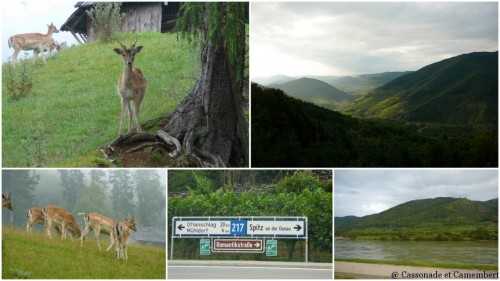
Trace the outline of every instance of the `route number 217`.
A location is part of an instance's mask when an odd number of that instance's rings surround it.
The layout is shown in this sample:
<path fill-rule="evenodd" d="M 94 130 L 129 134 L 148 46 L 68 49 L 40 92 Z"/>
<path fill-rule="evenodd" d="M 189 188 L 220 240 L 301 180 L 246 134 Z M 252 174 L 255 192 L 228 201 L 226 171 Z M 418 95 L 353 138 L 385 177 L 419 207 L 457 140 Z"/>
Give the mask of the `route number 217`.
<path fill-rule="evenodd" d="M 233 220 L 232 222 L 231 220 L 231 225 L 230 234 L 233 235 L 246 235 L 247 229 L 247 221 L 237 220 Z"/>

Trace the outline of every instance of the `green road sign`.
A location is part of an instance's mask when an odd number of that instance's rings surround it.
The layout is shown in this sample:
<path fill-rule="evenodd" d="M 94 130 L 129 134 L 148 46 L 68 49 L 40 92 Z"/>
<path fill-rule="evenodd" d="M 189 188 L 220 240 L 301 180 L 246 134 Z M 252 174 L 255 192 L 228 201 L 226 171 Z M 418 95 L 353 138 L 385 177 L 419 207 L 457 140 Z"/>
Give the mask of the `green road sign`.
<path fill-rule="evenodd" d="M 210 255 L 210 244 L 211 240 L 209 239 L 201 239 L 200 242 L 200 255 Z"/>
<path fill-rule="evenodd" d="M 277 256 L 277 240 L 267 240 L 266 243 L 266 256 Z"/>

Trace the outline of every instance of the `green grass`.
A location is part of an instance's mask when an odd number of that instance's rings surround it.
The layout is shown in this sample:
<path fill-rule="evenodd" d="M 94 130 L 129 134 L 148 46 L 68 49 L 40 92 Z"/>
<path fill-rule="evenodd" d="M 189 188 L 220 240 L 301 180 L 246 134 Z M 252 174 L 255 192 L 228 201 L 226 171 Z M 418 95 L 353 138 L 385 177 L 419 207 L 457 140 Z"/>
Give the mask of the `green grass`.
<path fill-rule="evenodd" d="M 49 239 L 47 235 L 35 232 L 29 235 L 22 229 L 5 226 L 2 230 L 2 279 L 18 279 L 22 278 L 39 279 L 166 279 L 166 254 L 164 248 L 151 247 L 134 244 L 128 244 L 128 261 L 116 260 L 113 248 L 108 252 L 100 252 L 92 238 L 88 240 L 80 247 L 79 242 L 68 239 L 62 241 L 58 238 Z M 109 240 L 108 236 L 100 235 L 101 247 L 107 247 Z"/>
<path fill-rule="evenodd" d="M 396 261 L 364 259 L 356 259 L 340 258 L 336 258 L 335 261 L 355 262 L 360 263 L 380 264 L 401 265 L 411 266 L 430 267 L 444 268 L 461 269 L 469 269 L 490 270 L 498 270 L 498 266 L 481 265 L 467 264 L 445 263 L 437 263 L 414 261 Z"/>
<path fill-rule="evenodd" d="M 33 72 L 33 90 L 31 96 L 14 101 L 7 95 L 5 79 L 2 83 L 3 151 L 3 167 L 25 167 L 32 163 L 35 146 L 44 151 L 44 163 L 31 164 L 48 167 L 94 167 L 103 163 L 101 154 L 96 149 L 106 144 L 117 136 L 119 127 L 121 106 L 116 88 L 118 79 L 123 70 L 123 59 L 112 50 L 120 45 L 112 43 L 93 42 L 69 48 L 48 59 L 46 65 L 39 59 L 35 64 Z M 134 67 L 140 68 L 148 81 L 148 88 L 141 107 L 141 123 L 163 116 L 172 111 L 191 90 L 199 73 L 199 61 L 198 52 L 186 43 L 178 40 L 176 35 L 147 32 L 138 34 L 119 34 L 118 39 L 128 46 L 138 37 L 137 44 L 145 47 L 135 58 Z"/>

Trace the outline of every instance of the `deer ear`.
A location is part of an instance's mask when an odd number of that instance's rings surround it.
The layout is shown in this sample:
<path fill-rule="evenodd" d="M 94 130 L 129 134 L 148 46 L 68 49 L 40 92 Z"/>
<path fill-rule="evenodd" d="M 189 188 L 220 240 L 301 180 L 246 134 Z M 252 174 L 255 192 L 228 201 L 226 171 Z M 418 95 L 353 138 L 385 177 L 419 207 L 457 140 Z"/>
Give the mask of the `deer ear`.
<path fill-rule="evenodd" d="M 114 52 L 120 55 L 124 54 L 123 53 L 123 51 L 122 50 L 118 48 L 114 48 L 114 50 L 113 48 Z"/>
<path fill-rule="evenodd" d="M 135 48 L 135 53 L 138 53 L 142 50 L 143 46 L 139 46 Z"/>

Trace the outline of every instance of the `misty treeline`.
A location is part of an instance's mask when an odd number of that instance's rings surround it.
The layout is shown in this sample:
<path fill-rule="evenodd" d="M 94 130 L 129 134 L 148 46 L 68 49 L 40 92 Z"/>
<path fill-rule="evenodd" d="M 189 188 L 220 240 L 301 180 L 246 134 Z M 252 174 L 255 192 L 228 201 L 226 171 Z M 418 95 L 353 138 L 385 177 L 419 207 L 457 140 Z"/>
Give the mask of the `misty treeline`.
<path fill-rule="evenodd" d="M 129 214 L 134 215 L 138 226 L 147 226 L 164 227 L 166 203 L 165 192 L 166 185 L 165 181 L 156 170 L 119 170 L 3 170 L 2 175 L 2 193 L 11 193 L 14 210 L 14 224 L 21 227 L 25 227 L 27 219 L 26 213 L 29 208 L 35 207 L 40 208 L 46 205 L 58 205 L 71 212 L 81 227 L 84 227 L 83 218 L 76 214 L 80 212 L 96 212 L 120 221 L 124 220 Z M 5 209 L 1 217 L 4 224 L 8 223 L 10 214 Z"/>

